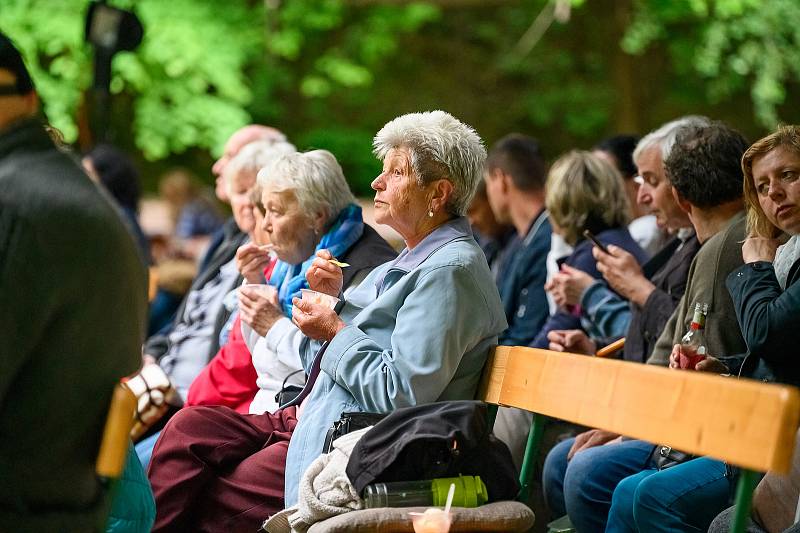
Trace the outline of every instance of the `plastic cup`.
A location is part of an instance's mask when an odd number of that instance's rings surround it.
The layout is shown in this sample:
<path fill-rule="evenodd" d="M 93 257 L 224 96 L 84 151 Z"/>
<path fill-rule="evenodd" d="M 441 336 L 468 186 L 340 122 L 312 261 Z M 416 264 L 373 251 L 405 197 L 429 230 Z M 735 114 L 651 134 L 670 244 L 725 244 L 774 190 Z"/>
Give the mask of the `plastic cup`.
<path fill-rule="evenodd" d="M 301 289 L 301 300 L 328 307 L 332 309 L 339 303 L 340 299 L 327 294 L 309 289 Z"/>
<path fill-rule="evenodd" d="M 413 528 L 415 533 L 448 533 L 451 525 L 451 516 L 442 509 L 438 508 L 427 508 L 424 513 L 410 512 Z"/>
<path fill-rule="evenodd" d="M 264 298 L 270 298 L 277 290 L 276 288 L 270 285 L 266 284 L 245 284 L 241 286 L 244 287 L 255 290 Z"/>

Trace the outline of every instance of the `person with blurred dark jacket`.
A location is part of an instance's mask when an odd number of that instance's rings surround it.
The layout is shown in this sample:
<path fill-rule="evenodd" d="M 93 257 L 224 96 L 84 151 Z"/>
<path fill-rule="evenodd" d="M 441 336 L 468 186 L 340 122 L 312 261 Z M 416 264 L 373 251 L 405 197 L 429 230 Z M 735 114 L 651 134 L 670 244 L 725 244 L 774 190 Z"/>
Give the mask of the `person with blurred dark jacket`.
<path fill-rule="evenodd" d="M 496 277 L 510 251 L 510 244 L 516 232 L 512 225 L 498 222 L 491 208 L 487 194 L 485 181 L 480 181 L 467 213 L 467 217 L 472 227 L 475 239 L 483 250 L 491 270 Z"/>
<path fill-rule="evenodd" d="M 146 272 L 131 236 L 105 194 L 95 186 L 70 156 L 57 148 L 37 114 L 39 101 L 21 56 L 7 37 L 0 33 L 0 435 L 0 531 L 96 531 L 107 515 L 103 487 L 95 473 L 95 463 L 113 390 L 120 379 L 139 368 L 147 305 Z"/>
<path fill-rule="evenodd" d="M 501 223 L 510 224 L 516 231 L 505 248 L 503 264 L 494 270 L 497 284 L 509 326 L 497 340 L 500 345 L 527 345 L 549 317 L 549 306 L 544 289 L 547 272 L 545 261 L 550 248 L 552 231 L 548 213 L 545 208 L 545 192 L 546 168 L 537 140 L 520 134 L 510 134 L 497 141 L 489 151 L 484 170 L 484 179 L 487 198 L 495 219 Z M 494 429 L 496 436 L 510 447 L 516 465 L 521 465 L 527 432 L 531 422 L 531 414 L 520 409 L 500 407 Z"/>
<path fill-rule="evenodd" d="M 107 190 L 116 202 L 128 227 L 132 233 L 145 263 L 149 265 L 152 261 L 149 242 L 141 228 L 138 216 L 141 191 L 138 171 L 131 160 L 124 152 L 109 144 L 99 144 L 83 157 L 82 164 L 88 175 Z"/>

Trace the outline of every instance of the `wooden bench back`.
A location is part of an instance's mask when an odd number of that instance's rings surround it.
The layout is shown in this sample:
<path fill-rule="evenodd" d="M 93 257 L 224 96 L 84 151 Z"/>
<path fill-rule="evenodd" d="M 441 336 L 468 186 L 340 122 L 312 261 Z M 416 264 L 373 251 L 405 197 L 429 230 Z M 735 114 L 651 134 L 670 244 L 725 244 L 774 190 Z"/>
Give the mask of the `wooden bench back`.
<path fill-rule="evenodd" d="M 635 438 L 671 446 L 685 452 L 710 456 L 747 469 L 763 471 L 789 472 L 800 411 L 800 391 L 793 387 L 725 377 L 699 372 L 677 371 L 655 366 L 524 347 L 498 347 L 490 358 L 483 376 L 479 397 L 488 403 L 514 407 L 587 426 L 604 429 Z"/>

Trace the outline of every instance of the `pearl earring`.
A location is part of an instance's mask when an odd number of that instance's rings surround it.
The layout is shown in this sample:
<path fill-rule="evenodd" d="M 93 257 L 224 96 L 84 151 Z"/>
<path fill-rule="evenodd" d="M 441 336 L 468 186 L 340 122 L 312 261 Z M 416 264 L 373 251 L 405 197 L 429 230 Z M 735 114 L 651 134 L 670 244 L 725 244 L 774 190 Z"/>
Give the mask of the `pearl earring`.
<path fill-rule="evenodd" d="M 433 218 L 434 214 L 433 210 L 431 208 L 428 212 L 428 216 L 431 218 Z"/>

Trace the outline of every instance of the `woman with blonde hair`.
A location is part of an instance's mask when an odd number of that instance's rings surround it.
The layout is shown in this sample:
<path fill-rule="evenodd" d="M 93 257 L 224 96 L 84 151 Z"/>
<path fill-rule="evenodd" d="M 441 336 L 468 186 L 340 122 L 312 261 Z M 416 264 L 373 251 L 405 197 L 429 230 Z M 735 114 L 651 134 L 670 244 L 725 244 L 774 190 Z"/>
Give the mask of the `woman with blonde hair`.
<path fill-rule="evenodd" d="M 780 126 L 776 132 L 754 143 L 743 155 L 744 192 L 747 214 L 748 237 L 742 247 L 744 265 L 730 274 L 726 282 L 735 306 L 737 316 L 748 350 L 747 356 L 721 358 L 733 373 L 758 379 L 800 385 L 799 367 L 794 359 L 796 331 L 800 328 L 800 284 L 796 283 L 800 275 L 800 125 Z M 781 246 L 784 234 L 790 238 Z"/>
<path fill-rule="evenodd" d="M 611 250 L 618 247 L 632 254 L 640 264 L 647 260 L 646 254 L 631 236 L 627 228 L 632 215 L 621 176 L 611 163 L 589 152 L 576 150 L 563 155 L 553 164 L 548 175 L 545 201 L 554 231 L 575 249 L 561 264 L 562 270 L 580 270 L 597 279 L 602 279 L 592 253 L 593 243 L 583 236 L 587 229 L 598 241 Z M 581 329 L 580 309 L 572 307 L 562 307 L 551 315 L 532 343 L 534 347 L 547 348 L 549 344 L 547 334 L 552 330 Z M 552 281 L 546 286 L 546 290 L 554 290 L 558 284 Z"/>

